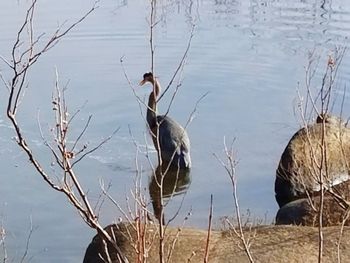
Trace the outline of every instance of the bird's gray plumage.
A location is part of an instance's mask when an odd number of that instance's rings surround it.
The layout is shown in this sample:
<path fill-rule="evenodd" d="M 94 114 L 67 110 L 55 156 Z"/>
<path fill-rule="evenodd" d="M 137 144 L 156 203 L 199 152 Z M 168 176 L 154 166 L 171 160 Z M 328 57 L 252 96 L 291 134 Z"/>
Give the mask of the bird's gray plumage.
<path fill-rule="evenodd" d="M 159 141 L 161 152 L 162 160 L 168 161 L 173 160 L 173 164 L 178 164 L 180 168 L 191 168 L 190 147 L 190 142 L 187 133 L 181 125 L 171 118 L 167 116 L 157 116 L 157 121 L 159 124 Z"/>
<path fill-rule="evenodd" d="M 180 168 L 191 168 L 190 147 L 190 142 L 186 131 L 182 126 L 170 117 L 166 116 L 157 115 L 157 104 L 156 100 L 160 92 L 160 83 L 154 78 L 152 73 L 145 73 L 141 82 L 140 85 L 150 82 L 153 86 L 153 90 L 149 96 L 147 115 L 146 119 L 148 124 L 154 145 L 160 155 L 162 162 L 169 163 Z"/>

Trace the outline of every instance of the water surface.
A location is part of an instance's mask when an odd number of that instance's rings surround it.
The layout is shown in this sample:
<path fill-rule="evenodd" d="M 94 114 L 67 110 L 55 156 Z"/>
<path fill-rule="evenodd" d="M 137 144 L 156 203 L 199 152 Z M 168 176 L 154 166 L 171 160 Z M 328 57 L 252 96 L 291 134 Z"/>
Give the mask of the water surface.
<path fill-rule="evenodd" d="M 350 30 L 350 4 L 346 1 L 225 1 L 202 0 L 198 1 L 159 1 L 157 13 L 160 20 L 155 31 L 155 71 L 164 87 L 169 82 L 186 48 L 193 23 L 196 29 L 181 77 L 182 84 L 168 115 L 185 125 L 199 98 L 209 92 L 199 104 L 193 120 L 187 129 L 191 140 L 193 166 L 190 176 L 191 183 L 185 196 L 176 196 L 166 210 L 170 218 L 184 198 L 181 212 L 173 224 L 180 224 L 187 213 L 192 211 L 187 226 L 206 227 L 211 193 L 214 197 L 214 215 L 217 222 L 221 216 L 231 215 L 234 211 L 230 181 L 213 153 L 223 156 L 224 137 L 228 143 L 235 137 L 234 150 L 239 163 L 237 168 L 239 199 L 242 211 L 249 209 L 253 218 L 262 218 L 271 223 L 277 209 L 273 189 L 275 170 L 284 147 L 299 125 L 294 113 L 297 96 L 297 87 L 303 87 L 309 51 L 322 55 L 320 66 L 336 46 L 347 46 Z M 152 146 L 138 103 L 124 75 L 120 62 L 122 56 L 127 74 L 141 99 L 147 98 L 151 87 L 137 88 L 143 74 L 150 70 L 149 21 L 150 8 L 148 1 L 119 1 L 103 0 L 96 11 L 68 35 L 33 67 L 29 76 L 30 86 L 22 103 L 19 118 L 34 150 L 48 167 L 52 159 L 42 142 L 37 125 L 38 109 L 43 129 L 52 124 L 51 97 L 57 68 L 62 86 L 69 81 L 67 100 L 72 112 L 84 105 L 81 114 L 72 128 L 72 139 L 80 133 L 90 113 L 94 117 L 84 139 L 94 146 L 120 126 L 119 131 L 108 143 L 77 166 L 77 172 L 92 201 L 97 202 L 100 193 L 99 180 L 111 183 L 111 194 L 125 207 L 125 198 L 133 187 L 136 172 L 134 139 L 145 151 L 145 144 Z M 61 194 L 52 191 L 34 171 L 12 138 L 14 134 L 4 113 L 7 93 L 6 88 L 0 89 L 2 110 L 0 116 L 0 150 L 2 174 L 0 213 L 7 232 L 7 246 L 9 257 L 18 261 L 24 252 L 31 220 L 34 228 L 28 253 L 34 262 L 80 262 L 94 232 L 84 225 L 80 217 Z M 66 1 L 45 1 L 38 4 L 35 26 L 37 33 L 46 32 L 43 41 L 65 20 L 68 25 L 91 7 L 91 1 Z M 8 60 L 17 30 L 23 18 L 26 2 L 3 0 L 0 5 L 0 54 Z M 101 214 L 101 222 L 106 225 L 116 220 L 122 214 L 111 204 L 105 201 Z M 347 54 L 338 75 L 340 92 L 349 79 L 350 68 Z M 146 190 L 152 173 L 145 157 L 140 153 L 139 164 Z M 159 112 L 165 112 L 172 95 L 172 90 L 160 101 Z M 2 63 L 0 69 L 7 78 L 11 74 Z M 347 100 L 343 108 L 346 115 L 349 111 L 349 104 Z M 152 150 L 151 159 L 156 157 Z"/>

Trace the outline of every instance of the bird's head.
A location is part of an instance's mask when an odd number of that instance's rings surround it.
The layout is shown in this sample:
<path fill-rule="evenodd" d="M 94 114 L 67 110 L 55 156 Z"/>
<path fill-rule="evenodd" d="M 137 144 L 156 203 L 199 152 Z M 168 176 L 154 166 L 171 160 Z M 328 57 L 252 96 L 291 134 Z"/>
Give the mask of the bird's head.
<path fill-rule="evenodd" d="M 143 76 L 143 80 L 141 80 L 139 84 L 140 84 L 140 86 L 144 85 L 145 83 L 149 82 L 153 84 L 154 82 L 154 77 L 152 73 L 150 72 L 146 73 Z"/>

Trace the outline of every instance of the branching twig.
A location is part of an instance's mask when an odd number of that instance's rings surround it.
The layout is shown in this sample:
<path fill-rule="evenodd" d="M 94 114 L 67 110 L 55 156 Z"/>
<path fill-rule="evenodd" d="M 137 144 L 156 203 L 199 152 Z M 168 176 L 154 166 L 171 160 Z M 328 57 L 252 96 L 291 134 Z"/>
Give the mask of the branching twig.
<path fill-rule="evenodd" d="M 41 40 L 42 33 L 35 40 L 33 23 L 36 4 L 38 0 L 32 0 L 31 4 L 27 10 L 25 19 L 18 31 L 16 39 L 11 51 L 12 60 L 8 66 L 12 69 L 13 75 L 9 85 L 9 94 L 7 108 L 7 115 L 15 130 L 17 143 L 26 154 L 32 164 L 43 179 L 51 188 L 64 194 L 89 226 L 95 229 L 100 236 L 116 250 L 120 257 L 122 262 L 128 262 L 128 260 L 122 253 L 118 245 L 100 224 L 96 215 L 91 206 L 86 194 L 73 169 L 73 166 L 88 154 L 96 150 L 110 138 L 102 141 L 99 145 L 83 155 L 76 161 L 72 163 L 71 160 L 74 156 L 72 152 L 68 150 L 67 140 L 67 136 L 69 129 L 68 111 L 64 97 L 60 92 L 56 74 L 56 99 L 54 100 L 55 106 L 55 120 L 54 137 L 58 152 L 55 151 L 54 147 L 45 141 L 45 145 L 49 147 L 57 162 L 61 167 L 64 177 L 63 183 L 53 181 L 50 176 L 45 170 L 29 146 L 22 132 L 21 127 L 17 120 L 17 113 L 19 109 L 20 100 L 23 96 L 24 89 L 27 87 L 26 80 L 31 66 L 37 62 L 39 58 L 53 47 L 66 35 L 75 27 L 87 18 L 97 7 L 97 2 L 79 19 L 63 30 L 61 26 L 54 32 L 46 43 L 38 50 L 34 50 Z M 24 30 L 28 31 L 27 48 L 23 43 L 24 34 Z M 20 51 L 20 46 L 25 46 L 24 51 Z M 82 134 L 87 130 L 84 127 Z M 76 139 L 79 140 L 81 136 Z"/>
<path fill-rule="evenodd" d="M 244 232 L 242 222 L 238 198 L 237 188 L 236 167 L 238 163 L 234 156 L 233 146 L 234 140 L 233 140 L 229 149 L 224 138 L 224 150 L 227 161 L 228 162 L 224 162 L 221 158 L 214 154 L 215 157 L 223 167 L 226 171 L 230 179 L 232 187 L 232 194 L 234 202 L 235 214 L 238 226 L 238 231 L 230 221 L 227 222 L 231 225 L 232 230 L 241 241 L 244 250 L 250 262 L 254 262 L 252 255 L 250 250 L 251 242 L 246 236 Z"/>
<path fill-rule="evenodd" d="M 26 245 L 24 253 L 20 261 L 22 263 L 23 263 L 28 254 L 29 246 L 31 238 L 32 235 L 34 230 L 33 226 L 32 217 L 30 217 L 30 228 L 28 236 L 26 241 Z"/>
<path fill-rule="evenodd" d="M 178 74 L 181 69 L 184 65 L 187 57 L 188 57 L 188 53 L 190 49 L 193 37 L 194 37 L 195 25 L 193 25 L 191 31 L 190 36 L 188 40 L 186 49 L 173 75 L 167 86 L 163 92 L 159 97 L 157 100 L 157 102 L 161 100 L 161 99 L 169 89 L 172 85 L 175 78 Z"/>
<path fill-rule="evenodd" d="M 330 158 L 328 149 L 329 145 L 329 132 L 330 126 L 326 124 L 326 118 L 330 113 L 332 106 L 332 101 L 334 106 L 334 100 L 332 96 L 334 92 L 337 73 L 347 48 L 336 48 L 334 52 L 334 56 L 329 55 L 321 78 L 319 87 L 315 93 L 312 89 L 313 79 L 315 77 L 320 59 L 319 57 L 315 58 L 315 50 L 309 57 L 309 63 L 306 69 L 306 77 L 305 84 L 307 96 L 305 102 L 298 91 L 299 101 L 299 111 L 306 135 L 306 144 L 309 149 L 308 156 L 311 162 L 306 169 L 312 181 L 311 184 L 316 184 L 319 190 L 318 195 L 319 201 L 316 207 L 313 203 L 312 196 L 312 190 L 307 184 L 302 177 L 296 178 L 299 184 L 304 185 L 306 195 L 309 197 L 310 205 L 318 215 L 318 263 L 323 261 L 324 244 L 323 239 L 324 210 L 325 194 L 328 193 L 338 202 L 339 206 L 348 211 L 349 207 L 349 201 L 345 200 L 333 187 L 333 178 L 334 174 L 329 170 L 332 169 L 333 164 L 329 162 Z M 320 134 L 317 141 L 313 140 L 315 135 L 309 129 L 309 121 L 313 115 L 323 118 L 319 125 L 320 129 Z M 339 155 L 344 155 L 342 143 L 342 131 L 339 138 L 340 146 Z M 342 128 L 341 119 L 338 126 L 340 132 Z M 341 112 L 344 104 L 344 96 L 343 98 Z M 308 110 L 308 104 L 313 105 Z M 346 163 L 347 159 L 341 157 Z M 304 102 L 304 108 L 301 107 Z"/>
<path fill-rule="evenodd" d="M 212 224 L 213 206 L 213 195 L 211 195 L 210 204 L 209 219 L 208 226 L 208 230 L 205 250 L 204 263 L 208 263 L 209 261 L 209 251 L 210 239 Z"/>

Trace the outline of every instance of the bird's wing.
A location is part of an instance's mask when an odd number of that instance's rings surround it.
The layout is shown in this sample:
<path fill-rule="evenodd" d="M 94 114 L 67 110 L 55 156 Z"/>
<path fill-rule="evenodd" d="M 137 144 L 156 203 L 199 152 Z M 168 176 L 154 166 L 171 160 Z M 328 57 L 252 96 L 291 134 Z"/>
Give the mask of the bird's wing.
<path fill-rule="evenodd" d="M 190 147 L 189 144 L 189 140 L 186 131 L 176 122 L 170 118 L 168 117 L 160 116 L 158 116 L 163 118 L 161 119 L 160 120 L 159 137 L 161 148 L 165 151 L 166 151 L 170 153 L 174 153 L 175 150 L 177 152 L 176 153 L 180 155 L 182 151 L 187 152 L 188 152 Z"/>

